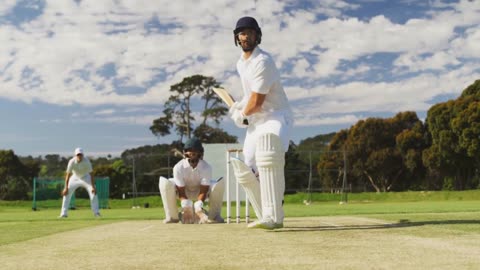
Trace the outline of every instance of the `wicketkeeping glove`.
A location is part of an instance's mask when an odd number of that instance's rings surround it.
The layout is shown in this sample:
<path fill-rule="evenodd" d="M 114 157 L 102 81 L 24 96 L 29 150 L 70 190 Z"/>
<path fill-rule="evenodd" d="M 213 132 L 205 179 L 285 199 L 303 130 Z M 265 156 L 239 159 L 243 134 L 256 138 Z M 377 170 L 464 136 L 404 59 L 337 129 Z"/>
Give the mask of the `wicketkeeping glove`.
<path fill-rule="evenodd" d="M 199 200 L 194 203 L 194 207 L 195 213 L 197 217 L 198 221 L 199 224 L 203 224 L 208 223 L 208 217 L 205 213 L 203 209 L 203 205 L 204 205 L 202 201 L 200 200 Z"/>
<path fill-rule="evenodd" d="M 194 222 L 194 214 L 193 203 L 192 201 L 187 199 L 183 199 L 181 202 L 182 212 L 182 223 L 185 224 L 193 224 Z"/>
<path fill-rule="evenodd" d="M 194 205 L 195 212 L 197 212 L 202 211 L 204 203 L 203 205 L 203 201 L 199 200 L 195 202 Z"/>

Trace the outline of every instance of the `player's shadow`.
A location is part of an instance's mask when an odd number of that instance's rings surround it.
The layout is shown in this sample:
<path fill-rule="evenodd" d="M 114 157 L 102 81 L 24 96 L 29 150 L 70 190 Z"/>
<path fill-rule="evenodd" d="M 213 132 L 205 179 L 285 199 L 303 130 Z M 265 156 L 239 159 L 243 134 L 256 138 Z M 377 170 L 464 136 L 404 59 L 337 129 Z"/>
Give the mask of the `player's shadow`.
<path fill-rule="evenodd" d="M 480 220 L 449 220 L 427 221 L 411 221 L 404 219 L 395 223 L 375 224 L 360 224 L 338 225 L 319 225 L 305 226 L 299 225 L 299 226 L 287 224 L 283 229 L 271 231 L 274 232 L 289 232 L 328 231 L 332 230 L 334 231 L 357 230 L 368 230 L 385 229 L 389 229 L 420 226 L 431 225 L 451 225 L 472 224 L 476 224 L 480 225 Z"/>

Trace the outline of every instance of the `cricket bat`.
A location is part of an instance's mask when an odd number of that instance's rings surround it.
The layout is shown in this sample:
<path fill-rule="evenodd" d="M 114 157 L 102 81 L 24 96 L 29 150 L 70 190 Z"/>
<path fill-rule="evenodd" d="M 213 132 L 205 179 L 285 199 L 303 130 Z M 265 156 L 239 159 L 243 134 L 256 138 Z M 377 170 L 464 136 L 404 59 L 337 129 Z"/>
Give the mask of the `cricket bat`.
<path fill-rule="evenodd" d="M 229 108 L 233 107 L 232 106 L 235 102 L 233 98 L 225 89 L 213 87 L 212 90 L 221 98 L 224 103 L 226 103 Z M 245 119 L 243 120 L 243 124 L 248 125 L 248 121 L 249 120 Z"/>
<path fill-rule="evenodd" d="M 234 103 L 235 102 L 233 98 L 225 89 L 221 88 L 217 88 L 213 87 L 212 89 L 222 100 L 226 105 L 230 108 Z"/>

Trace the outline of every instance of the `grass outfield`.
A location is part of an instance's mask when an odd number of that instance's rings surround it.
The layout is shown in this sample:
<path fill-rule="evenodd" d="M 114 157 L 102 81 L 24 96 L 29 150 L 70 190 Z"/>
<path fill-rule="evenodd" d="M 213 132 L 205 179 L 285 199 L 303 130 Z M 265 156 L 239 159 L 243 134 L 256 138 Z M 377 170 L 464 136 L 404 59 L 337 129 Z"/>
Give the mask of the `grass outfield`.
<path fill-rule="evenodd" d="M 305 194 L 287 196 L 285 228 L 275 231 L 247 230 L 244 223 L 203 225 L 162 224 L 163 210 L 154 197 L 142 198 L 140 203 L 149 202 L 150 208 L 131 209 L 132 202 L 127 200 L 111 201 L 115 208 L 102 210 L 103 218 L 95 219 L 88 207 L 88 202 L 78 210 L 70 211 L 68 219 L 58 219 L 59 207 L 31 211 L 31 202 L 0 202 L 0 259 L 5 269 L 54 269 L 60 267 L 69 269 L 283 269 L 480 269 L 480 197 L 478 191 L 470 192 L 443 192 L 425 193 L 423 200 L 419 199 L 422 193 L 392 193 L 389 197 L 383 194 L 367 194 L 349 195 L 349 203 L 340 205 L 334 196 L 333 201 L 318 199 L 308 206 L 297 202 L 303 200 Z M 232 206 L 232 216 L 236 210 Z"/>

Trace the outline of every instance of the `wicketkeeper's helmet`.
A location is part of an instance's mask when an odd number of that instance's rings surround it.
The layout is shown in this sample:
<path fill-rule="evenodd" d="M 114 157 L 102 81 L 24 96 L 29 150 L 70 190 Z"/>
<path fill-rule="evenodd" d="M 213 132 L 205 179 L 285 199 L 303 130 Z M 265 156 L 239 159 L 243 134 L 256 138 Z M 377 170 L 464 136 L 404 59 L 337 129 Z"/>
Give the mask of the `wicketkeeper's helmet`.
<path fill-rule="evenodd" d="M 238 45 L 238 41 L 237 37 L 238 33 L 242 31 L 244 29 L 253 29 L 255 30 L 257 35 L 256 40 L 257 44 L 260 44 L 262 35 L 261 29 L 258 24 L 256 20 L 252 17 L 251 17 L 245 16 L 247 17 L 243 17 L 238 20 L 235 29 L 233 30 L 234 36 L 234 41 L 236 46 Z"/>
<path fill-rule="evenodd" d="M 204 149 L 201 142 L 198 138 L 194 137 L 192 137 L 185 142 L 184 147 L 184 151 L 190 150 L 194 150 L 199 152 L 202 153 L 204 152 Z"/>

